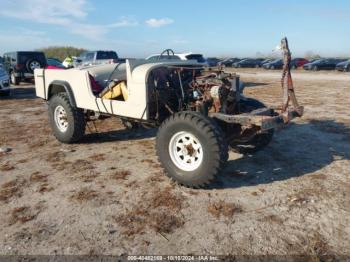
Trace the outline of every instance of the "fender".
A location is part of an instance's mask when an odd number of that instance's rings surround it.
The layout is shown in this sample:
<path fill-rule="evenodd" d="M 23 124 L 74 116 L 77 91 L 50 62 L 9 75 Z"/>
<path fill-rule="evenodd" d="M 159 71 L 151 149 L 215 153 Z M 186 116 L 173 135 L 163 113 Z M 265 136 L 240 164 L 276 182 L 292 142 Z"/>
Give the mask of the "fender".
<path fill-rule="evenodd" d="M 68 82 L 59 80 L 54 80 L 54 81 L 50 83 L 48 91 L 48 101 L 52 96 L 53 95 L 62 92 L 68 93 L 67 94 L 69 99 L 70 104 L 75 107 L 77 107 L 75 99 L 74 94 L 70 85 Z"/>

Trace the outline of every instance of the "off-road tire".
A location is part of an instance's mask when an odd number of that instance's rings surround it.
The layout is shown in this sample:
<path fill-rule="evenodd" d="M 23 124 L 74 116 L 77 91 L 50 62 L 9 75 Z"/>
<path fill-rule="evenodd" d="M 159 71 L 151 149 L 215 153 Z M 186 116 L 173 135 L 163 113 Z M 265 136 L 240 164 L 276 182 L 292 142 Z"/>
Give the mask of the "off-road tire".
<path fill-rule="evenodd" d="M 20 78 L 19 78 L 15 76 L 15 72 L 13 71 L 11 71 L 10 76 L 10 81 L 12 85 L 18 85 L 20 81 Z"/>
<path fill-rule="evenodd" d="M 171 178 L 184 186 L 196 188 L 204 187 L 214 180 L 215 176 L 218 175 L 223 168 L 228 158 L 228 147 L 224 139 L 223 134 L 218 126 L 210 119 L 198 113 L 192 112 L 180 112 L 172 115 L 163 122 L 158 131 L 156 142 L 157 153 L 159 160 L 166 172 L 167 176 Z M 181 168 L 175 163 L 171 155 L 171 142 L 177 134 L 182 133 L 193 135 L 196 138 L 201 146 L 202 154 L 202 160 L 196 169 L 188 171 Z"/>
<path fill-rule="evenodd" d="M 60 142 L 65 143 L 72 143 L 77 142 L 83 137 L 85 132 L 86 124 L 85 116 L 83 110 L 75 107 L 70 104 L 67 94 L 63 93 L 59 93 L 52 96 L 49 101 L 49 119 L 52 130 L 54 135 Z M 64 132 L 61 131 L 56 123 L 54 114 L 56 109 L 59 106 L 63 107 L 66 113 L 67 117 L 68 126 L 66 131 Z"/>
<path fill-rule="evenodd" d="M 274 129 L 271 129 L 263 133 L 257 134 L 253 137 L 253 138 L 246 142 L 231 142 L 230 145 L 230 149 L 235 152 L 242 154 L 252 154 L 261 150 L 267 146 L 271 141 L 273 137 L 274 133 Z M 246 101 L 246 103 L 249 103 L 249 111 L 267 107 L 263 104 L 263 103 L 255 99 L 249 98 Z"/>
<path fill-rule="evenodd" d="M 39 68 L 43 68 L 44 67 L 42 63 L 39 61 L 35 59 L 31 59 L 33 60 L 28 60 L 26 64 L 26 69 L 27 69 L 29 73 L 34 73 L 34 71 L 31 67 L 32 62 L 33 63 L 37 63 L 39 66 Z"/>

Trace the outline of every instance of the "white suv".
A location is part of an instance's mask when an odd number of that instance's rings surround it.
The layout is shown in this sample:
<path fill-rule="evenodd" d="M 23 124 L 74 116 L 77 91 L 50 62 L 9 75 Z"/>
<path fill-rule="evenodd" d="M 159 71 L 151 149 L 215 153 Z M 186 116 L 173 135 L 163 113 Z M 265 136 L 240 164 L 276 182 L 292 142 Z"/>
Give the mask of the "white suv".
<path fill-rule="evenodd" d="M 173 50 L 169 49 L 167 49 L 161 54 L 153 54 L 145 59 L 151 62 L 157 62 L 167 60 L 180 60 L 184 61 L 193 60 L 201 64 L 206 65 L 206 61 L 202 54 L 196 54 L 191 52 L 187 53 L 174 53 Z"/>

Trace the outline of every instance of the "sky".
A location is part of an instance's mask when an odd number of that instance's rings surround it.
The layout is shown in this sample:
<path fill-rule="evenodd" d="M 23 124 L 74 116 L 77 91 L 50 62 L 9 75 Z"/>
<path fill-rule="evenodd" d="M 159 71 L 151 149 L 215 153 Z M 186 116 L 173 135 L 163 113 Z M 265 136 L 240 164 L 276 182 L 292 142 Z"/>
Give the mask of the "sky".
<path fill-rule="evenodd" d="M 279 43 L 282 37 L 288 36 L 290 47 L 294 55 L 301 56 L 308 52 L 325 56 L 350 56 L 350 0 L 290 0 L 286 1 L 276 0 L 178 0 L 174 1 L 164 0 L 0 0 L 0 53 L 19 50 L 31 50 L 51 46 L 72 46 L 95 50 L 114 50 L 122 57 L 132 57 L 139 58 L 158 53 L 169 47 L 177 52 L 188 52 L 201 53 L 207 56 L 235 56 L 239 57 L 269 55 Z"/>

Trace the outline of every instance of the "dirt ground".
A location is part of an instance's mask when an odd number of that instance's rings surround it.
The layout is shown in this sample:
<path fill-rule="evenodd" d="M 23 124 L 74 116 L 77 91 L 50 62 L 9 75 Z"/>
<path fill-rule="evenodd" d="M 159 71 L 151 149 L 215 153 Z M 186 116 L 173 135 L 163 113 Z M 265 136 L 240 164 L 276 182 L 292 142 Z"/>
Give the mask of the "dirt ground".
<path fill-rule="evenodd" d="M 0 254 L 178 254 L 303 254 L 322 255 L 337 254 L 350 255 L 350 74 L 333 72 L 298 72 L 294 72 L 294 80 L 300 102 L 305 108 L 305 116 L 276 132 L 273 140 L 269 146 L 255 155 L 244 156 L 231 153 L 227 167 L 215 183 L 208 189 L 195 190 L 182 187 L 170 181 L 163 173 L 157 160 L 154 147 L 154 130 L 127 132 L 116 118 L 89 125 L 86 136 L 80 144 L 67 145 L 59 144 L 52 135 L 48 123 L 46 103 L 35 97 L 33 85 L 22 85 L 15 87 L 10 98 L 0 97 L 0 148 L 8 147 L 12 151 L 0 154 Z M 280 71 L 238 70 L 243 81 L 247 82 L 246 95 L 258 98 L 271 106 L 281 102 L 279 85 Z"/>

